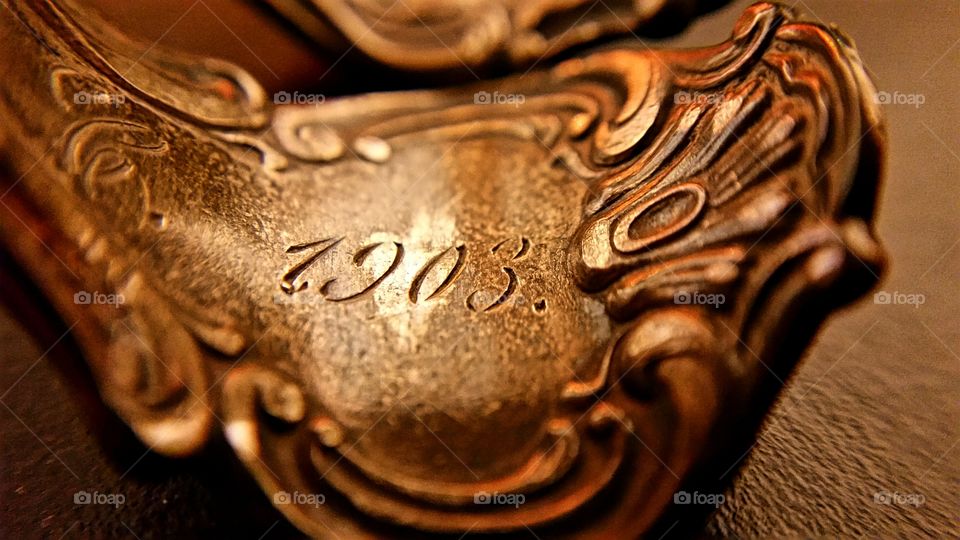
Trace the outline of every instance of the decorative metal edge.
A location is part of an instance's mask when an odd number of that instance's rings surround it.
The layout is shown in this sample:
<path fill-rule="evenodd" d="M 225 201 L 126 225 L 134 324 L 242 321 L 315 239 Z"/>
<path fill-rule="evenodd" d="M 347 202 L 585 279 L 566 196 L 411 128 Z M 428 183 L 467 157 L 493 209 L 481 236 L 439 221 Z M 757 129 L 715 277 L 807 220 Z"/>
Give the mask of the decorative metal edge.
<path fill-rule="evenodd" d="M 629 322 L 612 347 L 596 384 L 578 382 L 567 389 L 570 400 L 588 400 L 591 425 L 652 440 L 672 449 L 666 469 L 683 478 L 698 461 L 716 422 L 725 424 L 722 413 L 737 417 L 768 368 L 785 374 L 795 352 L 782 350 L 798 320 L 817 325 L 799 312 L 805 305 L 840 304 L 878 276 L 884 258 L 869 229 L 884 137 L 872 89 L 851 47 L 833 31 L 812 24 L 791 22 L 783 9 L 763 3 L 747 11 L 727 44 L 688 53 L 615 51 L 569 61 L 530 81 L 528 88 L 549 87 L 543 108 L 564 113 L 515 124 L 507 132 L 545 141 L 560 161 L 595 187 L 584 207 L 584 221 L 571 248 L 571 268 L 583 287 L 602 298 L 614 318 Z M 121 312 L 105 313 L 79 335 L 105 399 L 147 444 L 168 455 L 188 455 L 205 443 L 216 407 L 225 416 L 228 440 L 268 494 L 317 487 L 304 478 L 275 479 L 265 463 L 305 445 L 337 447 L 337 428 L 321 417 L 311 417 L 302 391 L 283 374 L 248 364 L 227 372 L 221 400 L 207 396 L 209 378 L 196 342 L 236 358 L 249 341 L 234 320 L 212 320 L 152 289 L 133 258 L 67 203 L 56 224 L 65 234 L 47 238 L 62 258 L 82 261 L 78 283 L 98 283 L 131 299 Z M 686 174 L 671 179 L 657 155 L 673 155 L 668 145 L 680 129 L 722 134 L 759 107 L 770 107 L 763 137 L 748 138 L 758 163 L 770 171 L 779 164 L 765 161 L 794 137 L 800 119 L 805 120 L 807 149 L 797 168 L 802 195 L 774 190 L 726 215 L 710 216 L 715 198 L 729 204 L 743 185 L 730 186 L 723 175 L 704 176 L 704 183 L 692 183 Z M 452 126 L 471 107 L 425 93 L 419 102 L 427 114 L 390 116 L 390 97 L 382 100 L 375 125 L 338 124 L 336 115 L 351 108 L 349 99 L 323 123 L 336 128 L 328 146 L 298 140 L 296 127 L 314 114 L 282 108 L 274 112 L 275 137 L 258 146 L 265 168 L 281 170 L 289 161 L 321 162 L 342 158 L 345 140 L 370 141 L 375 150 L 360 153 L 377 162 L 388 139 Z M 433 531 L 507 531 L 565 523 L 613 477 L 615 468 L 595 473 L 579 503 L 459 515 L 441 510 L 432 516 L 358 486 L 368 480 L 348 474 L 328 480 L 360 491 L 345 492 L 352 505 L 389 521 Z M 621 493 L 627 500 L 648 501 L 641 509 L 624 505 L 596 524 L 597 530 L 648 530 L 680 484 L 649 458 Z M 359 537 L 374 534 L 335 512 L 295 504 L 278 506 L 300 529 L 321 537 L 329 526 Z M 733 308 L 665 305 L 677 293 L 722 294 L 737 286 Z M 758 260 L 747 255 L 798 204 L 810 211 Z M 636 421 L 648 414 L 651 396 L 670 406 L 675 425 Z M 301 428 L 292 434 L 262 433 L 258 410 Z M 127 145 L 147 151 L 160 143 L 131 125 L 121 125 Z M 639 235 L 634 224 L 658 211 L 669 226 Z M 725 245 L 704 251 L 704 239 L 752 241 L 746 250 Z M 17 253 L 35 269 L 44 266 L 37 245 Z M 199 117 L 165 101 L 149 98 L 160 108 L 196 122 Z M 759 89 L 757 72 L 745 79 L 751 69 L 775 75 L 776 86 Z M 220 133 L 225 144 L 248 144 L 243 130 Z M 60 277 L 40 272 L 44 287 L 57 291 Z M 557 419 L 558 435 L 576 424 Z M 121 78 L 117 83 L 131 93 L 137 85 Z M 595 81 L 622 80 L 619 90 Z M 757 179 L 763 172 L 731 177 Z M 84 138 L 71 137 L 70 144 L 84 145 Z M 567 91 L 587 88 L 579 98 Z M 68 170 L 90 165 L 65 163 Z M 662 100 L 672 96 L 674 108 Z"/>
<path fill-rule="evenodd" d="M 384 4 L 367 0 L 268 0 L 270 6 L 318 44 L 333 50 L 357 48 L 376 61 L 400 69 L 420 71 L 475 69 L 503 61 L 515 66 L 529 65 L 572 48 L 606 36 L 627 35 L 655 20 L 660 21 L 668 14 L 682 16 L 704 8 L 705 2 L 679 2 L 672 0 L 641 0 L 611 7 L 586 0 L 546 1 L 530 2 L 503 0 L 480 2 L 424 2 Z M 337 36 L 343 40 L 338 47 Z"/>

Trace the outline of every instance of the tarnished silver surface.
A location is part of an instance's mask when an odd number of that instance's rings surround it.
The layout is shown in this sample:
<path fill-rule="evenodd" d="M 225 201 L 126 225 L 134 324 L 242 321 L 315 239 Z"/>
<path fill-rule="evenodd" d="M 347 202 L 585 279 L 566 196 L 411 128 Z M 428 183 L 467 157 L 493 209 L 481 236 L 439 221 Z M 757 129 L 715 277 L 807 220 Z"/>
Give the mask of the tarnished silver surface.
<path fill-rule="evenodd" d="M 475 532 L 606 538 L 635 536 L 650 529 L 691 474 L 743 440 L 740 422 L 755 423 L 769 402 L 768 373 L 786 374 L 827 312 L 870 288 L 884 258 L 870 230 L 884 136 L 871 89 L 854 50 L 833 30 L 798 21 L 776 5 L 760 4 L 748 9 L 725 44 L 687 52 L 615 49 L 571 59 L 551 69 L 456 90 L 373 94 L 308 106 L 273 106 L 255 81 L 232 65 L 152 51 L 137 61 L 126 57 L 120 35 L 92 33 L 78 14 L 40 1 L 34 6 L 11 6 L 3 17 L 3 159 L 11 174 L 2 236 L 62 311 L 81 317 L 76 331 L 104 398 L 150 447 L 167 455 L 190 455 L 222 432 L 276 506 L 305 533 L 355 538 Z M 78 290 L 114 295 L 113 303 L 83 302 Z"/>

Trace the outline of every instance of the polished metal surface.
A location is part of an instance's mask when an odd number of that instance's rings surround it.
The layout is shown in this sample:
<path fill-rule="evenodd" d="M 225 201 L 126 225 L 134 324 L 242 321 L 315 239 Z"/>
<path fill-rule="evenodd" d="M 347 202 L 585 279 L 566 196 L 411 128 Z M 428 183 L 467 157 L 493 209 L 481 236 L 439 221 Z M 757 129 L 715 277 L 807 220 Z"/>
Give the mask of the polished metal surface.
<path fill-rule="evenodd" d="M 575 57 L 549 69 L 460 89 L 361 95 L 314 105 L 275 105 L 255 80 L 231 64 L 152 50 L 142 58 L 128 58 L 122 35 L 98 31 L 80 10 L 43 3 L 11 7 L 4 24 L 4 54 L 19 56 L 2 67 L 3 159 L 17 179 L 9 185 L 18 217 L 3 222 L 4 239 L 62 312 L 85 314 L 76 331 L 104 399 L 150 448 L 170 456 L 195 454 L 221 432 L 273 502 L 296 526 L 311 535 L 342 534 L 352 538 L 476 532 L 607 538 L 648 532 L 699 468 L 742 444 L 769 404 L 769 374 L 787 374 L 827 312 L 870 289 L 884 263 L 871 229 L 884 136 L 874 92 L 853 49 L 837 31 L 800 20 L 782 7 L 762 3 L 747 9 L 726 43 L 695 50 L 668 51 L 616 48 Z"/>

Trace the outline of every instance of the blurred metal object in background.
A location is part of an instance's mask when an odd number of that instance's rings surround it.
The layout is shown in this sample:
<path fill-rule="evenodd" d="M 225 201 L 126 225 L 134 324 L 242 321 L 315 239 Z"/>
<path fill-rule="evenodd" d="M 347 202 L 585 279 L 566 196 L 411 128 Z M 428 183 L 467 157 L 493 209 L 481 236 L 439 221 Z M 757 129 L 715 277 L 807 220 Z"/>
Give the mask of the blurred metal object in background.
<path fill-rule="evenodd" d="M 515 66 L 527 66 L 571 48 L 614 35 L 628 35 L 638 29 L 650 30 L 687 21 L 698 13 L 722 4 L 720 0 L 633 0 L 606 2 L 586 0 L 408 0 L 401 2 L 389 2 L 377 0 L 267 0 L 271 6 L 317 43 L 332 51 L 340 52 L 355 47 L 377 61 L 393 67 L 422 71 L 477 69 L 489 64 L 504 63 Z"/>

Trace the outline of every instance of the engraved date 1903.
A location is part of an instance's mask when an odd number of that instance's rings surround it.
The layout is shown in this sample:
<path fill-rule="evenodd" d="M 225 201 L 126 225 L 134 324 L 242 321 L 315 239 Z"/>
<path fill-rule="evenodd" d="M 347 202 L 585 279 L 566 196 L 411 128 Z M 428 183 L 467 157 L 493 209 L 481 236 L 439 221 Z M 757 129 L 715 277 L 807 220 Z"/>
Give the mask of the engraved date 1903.
<path fill-rule="evenodd" d="M 345 302 L 358 299 L 370 294 L 398 269 L 405 255 L 404 245 L 399 242 L 373 242 L 360 247 L 351 254 L 352 268 L 335 272 L 320 282 L 319 293 L 324 300 L 331 302 Z M 499 266 L 500 273 L 506 278 L 505 282 L 485 287 L 480 285 L 466 297 L 465 304 L 468 309 L 481 313 L 489 312 L 507 303 L 517 294 L 520 283 L 514 263 L 522 260 L 530 253 L 531 241 L 521 236 L 504 239 L 494 244 L 485 255 Z M 406 287 L 406 296 L 412 304 L 427 302 L 444 294 L 461 278 L 468 263 L 468 248 L 461 243 L 435 253 L 419 267 Z M 280 289 L 289 296 L 307 290 L 309 284 L 304 275 L 312 268 L 316 268 L 345 237 L 330 237 L 289 246 L 285 253 L 302 257 L 281 277 Z M 374 259 L 381 261 L 384 268 L 358 280 L 359 284 L 347 291 L 336 290 L 338 283 L 337 273 L 354 271 Z M 533 305 L 535 311 L 543 311 L 546 306 L 545 300 L 539 299 Z"/>

